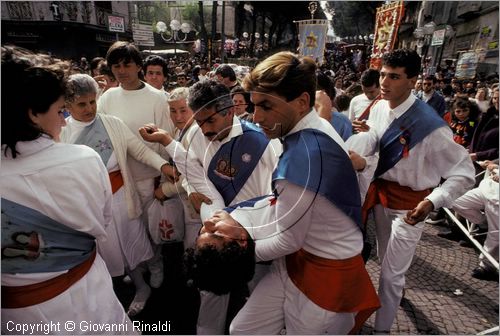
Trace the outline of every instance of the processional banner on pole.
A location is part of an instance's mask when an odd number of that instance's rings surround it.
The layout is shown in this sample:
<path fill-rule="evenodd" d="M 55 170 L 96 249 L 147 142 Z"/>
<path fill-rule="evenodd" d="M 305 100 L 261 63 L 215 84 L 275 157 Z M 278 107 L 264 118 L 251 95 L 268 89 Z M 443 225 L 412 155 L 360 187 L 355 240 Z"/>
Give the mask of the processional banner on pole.
<path fill-rule="evenodd" d="M 402 19 L 404 15 L 404 6 L 403 1 L 398 1 L 389 3 L 377 8 L 373 45 L 370 63 L 370 68 L 381 69 L 382 56 L 386 53 L 392 51 L 396 42 L 398 30 Z"/>
<path fill-rule="evenodd" d="M 323 62 L 325 45 L 327 36 L 328 24 L 328 20 L 316 19 L 312 19 L 308 20 L 294 21 L 298 24 L 299 32 L 299 54 L 303 56 L 309 56 L 319 64 L 320 66 Z"/>

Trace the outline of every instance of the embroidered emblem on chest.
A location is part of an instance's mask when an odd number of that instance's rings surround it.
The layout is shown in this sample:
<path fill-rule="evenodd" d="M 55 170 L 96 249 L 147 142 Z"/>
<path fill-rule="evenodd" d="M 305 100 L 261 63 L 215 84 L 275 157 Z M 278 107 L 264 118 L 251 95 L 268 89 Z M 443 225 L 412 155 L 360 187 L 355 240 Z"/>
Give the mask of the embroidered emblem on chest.
<path fill-rule="evenodd" d="M 99 140 L 96 146 L 96 151 L 100 152 L 101 153 L 105 151 L 106 150 L 112 149 L 111 145 L 109 143 L 108 139 L 103 140 L 105 141 Z"/>
<path fill-rule="evenodd" d="M 215 174 L 221 178 L 228 180 L 232 180 L 237 175 L 238 171 L 237 167 L 235 167 L 231 166 L 231 161 L 225 158 L 221 158 L 217 161 L 216 168 L 214 171 Z"/>

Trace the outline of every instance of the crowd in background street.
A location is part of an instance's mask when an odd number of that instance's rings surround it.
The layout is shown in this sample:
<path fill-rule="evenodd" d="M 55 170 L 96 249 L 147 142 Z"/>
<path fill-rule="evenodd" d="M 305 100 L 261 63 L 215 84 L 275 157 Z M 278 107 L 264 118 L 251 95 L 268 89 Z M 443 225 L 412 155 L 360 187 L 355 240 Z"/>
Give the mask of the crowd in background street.
<path fill-rule="evenodd" d="M 167 59 L 154 55 L 144 56 L 132 43 L 116 42 L 103 57 L 66 61 L 13 46 L 2 46 L 2 191 L 2 249 L 2 283 L 6 304 L 2 298 L 2 332 L 8 333 L 6 319 L 24 323 L 86 319 L 94 322 L 131 324 L 130 318 L 142 312 L 154 288 L 160 287 L 164 278 L 162 240 L 173 232 L 170 221 L 152 220 L 152 213 L 175 199 L 168 211 L 180 212 L 188 275 L 200 291 L 200 307 L 197 326 L 198 334 L 224 334 L 230 292 L 247 281 L 250 298 L 231 323 L 231 333 L 319 333 L 342 334 L 359 331 L 366 319 L 377 309 L 376 332 L 389 333 L 404 290 L 405 278 L 424 224 L 446 223 L 442 208 L 451 208 L 461 220 L 469 219 L 485 232 L 484 248 L 498 263 L 498 211 L 499 73 L 480 73 L 469 79 L 456 78 L 453 65 L 437 69 L 435 75 L 424 74 L 416 51 L 400 49 L 385 56 L 382 69 L 369 69 L 369 60 L 357 51 L 327 50 L 324 64 L 316 65 L 312 59 L 285 52 L 276 53 L 252 67 L 201 58 L 179 56 Z M 382 265 L 377 295 L 362 263 L 370 254 L 363 225 L 369 216 L 377 223 L 377 255 Z M 321 184 L 303 180 L 307 170 L 300 161 L 306 154 L 292 135 L 297 134 L 326 152 L 316 163 Z M 135 287 L 134 301 L 124 308 L 113 293 L 111 277 L 122 277 Z M 483 280 L 498 281 L 498 269 L 482 254 L 471 276 Z M 233 156 L 252 166 L 240 182 Z M 252 225 L 265 221 L 277 224 L 277 232 L 258 232 Z M 267 211 L 250 218 L 237 210 L 257 205 Z M 451 222 L 448 230 L 441 237 L 456 240 L 464 239 Z M 317 288 L 319 280 L 340 288 L 337 292 Z M 235 271 L 240 258 L 252 267 Z M 36 260 L 36 271 L 26 263 L 19 260 Z M 343 192 L 340 198 L 329 192 L 338 187 Z M 42 252 L 51 262 L 38 262 Z M 341 286 L 354 281 L 356 289 Z M 4 223 L 4 207 L 11 227 Z M 37 222 L 25 221 L 26 213 Z M 210 272 L 211 261 L 218 272 Z"/>

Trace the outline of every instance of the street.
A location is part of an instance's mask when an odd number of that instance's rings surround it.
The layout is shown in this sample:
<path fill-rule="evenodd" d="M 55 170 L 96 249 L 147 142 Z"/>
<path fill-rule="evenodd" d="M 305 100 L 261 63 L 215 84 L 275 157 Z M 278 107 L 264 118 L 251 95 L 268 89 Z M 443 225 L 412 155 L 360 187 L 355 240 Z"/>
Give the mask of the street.
<path fill-rule="evenodd" d="M 421 240 L 417 248 L 413 263 L 407 273 L 404 299 L 403 299 L 391 332 L 393 334 L 477 334 L 499 325 L 498 310 L 499 299 L 498 282 L 478 280 L 471 277 L 470 273 L 478 265 L 478 253 L 472 248 L 462 247 L 458 243 L 438 237 L 441 227 L 426 224 Z M 181 244 L 164 246 L 165 263 L 165 281 L 161 288 L 154 290 L 144 311 L 133 319 L 153 323 L 160 321 L 170 321 L 171 334 L 195 334 L 198 296 L 195 290 L 186 286 L 182 278 L 180 261 L 182 250 Z M 114 280 L 120 300 L 127 306 L 132 299 L 133 291 L 131 285 L 126 285 L 120 280 Z M 373 248 L 367 267 L 376 288 L 378 284 L 379 265 Z M 372 334 L 375 315 L 372 315 L 363 328 L 362 334 Z M 369 240 L 374 246 L 374 234 L 370 222 Z"/>

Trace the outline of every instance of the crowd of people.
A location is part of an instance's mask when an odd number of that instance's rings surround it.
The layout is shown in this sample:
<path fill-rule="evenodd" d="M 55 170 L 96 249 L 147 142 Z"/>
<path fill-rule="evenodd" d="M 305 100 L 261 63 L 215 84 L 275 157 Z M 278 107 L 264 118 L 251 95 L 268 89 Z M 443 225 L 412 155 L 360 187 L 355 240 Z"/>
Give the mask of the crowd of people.
<path fill-rule="evenodd" d="M 484 249 L 498 261 L 499 182 L 498 163 L 498 76 L 459 81 L 445 69 L 432 76 L 422 75 L 420 57 L 414 50 L 398 49 L 384 55 L 381 69 L 365 69 L 338 52 L 320 67 L 311 58 L 280 51 L 261 61 L 246 74 L 227 64 L 209 65 L 196 58 L 179 63 L 154 55 L 144 57 L 134 44 L 122 41 L 112 44 L 105 57 L 75 64 L 13 46 L 2 46 L 2 82 L 2 122 L 2 333 L 12 333 L 5 323 L 41 323 L 91 320 L 96 323 L 128 325 L 115 333 L 134 333 L 130 318 L 143 311 L 154 289 L 161 286 L 165 275 L 162 244 L 176 228 L 168 214 L 160 221 L 150 219 L 151 208 L 177 198 L 181 206 L 168 208 L 182 219 L 185 277 L 199 290 L 200 302 L 196 329 L 198 334 L 224 334 L 228 322 L 230 334 L 339 334 L 358 333 L 366 320 L 375 312 L 375 333 L 390 333 L 404 290 L 405 278 L 426 223 L 444 222 L 443 207 L 487 229 Z M 371 248 L 367 241 L 367 225 L 375 225 L 376 255 L 381 266 L 378 290 L 373 286 L 365 266 Z M 133 302 L 125 308 L 117 298 L 111 281 L 119 276 L 136 288 Z M 247 285 L 250 295 L 232 321 L 226 321 L 231 292 Z M 482 255 L 472 277 L 498 281 L 498 268 Z"/>

